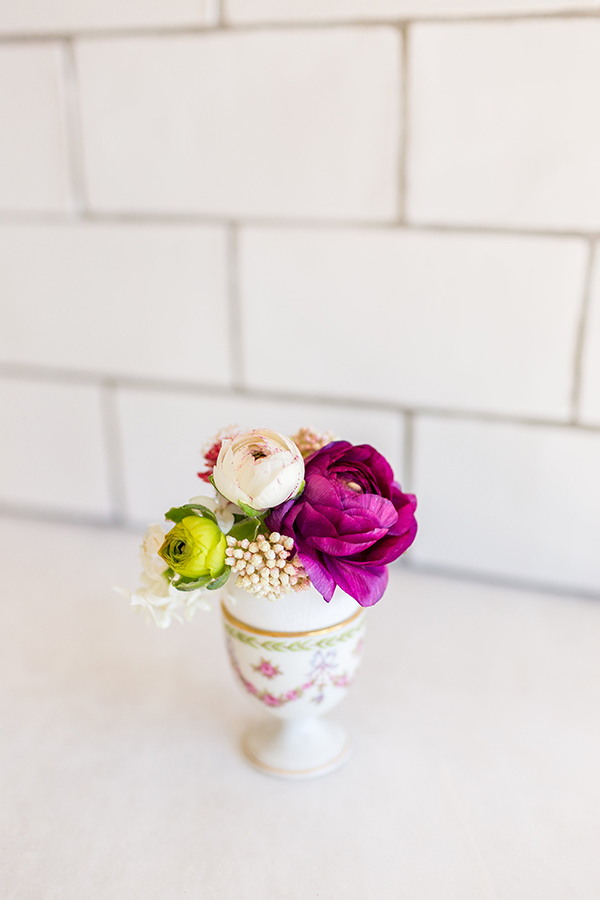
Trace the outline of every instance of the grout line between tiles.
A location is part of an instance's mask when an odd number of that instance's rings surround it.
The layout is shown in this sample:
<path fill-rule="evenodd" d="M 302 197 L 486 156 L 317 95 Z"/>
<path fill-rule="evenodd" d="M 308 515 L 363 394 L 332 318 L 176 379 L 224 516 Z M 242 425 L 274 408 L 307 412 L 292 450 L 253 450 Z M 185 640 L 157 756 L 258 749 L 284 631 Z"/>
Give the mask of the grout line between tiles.
<path fill-rule="evenodd" d="M 76 67 L 73 41 L 68 39 L 63 42 L 63 77 L 65 101 L 65 136 L 67 161 L 68 167 L 73 210 L 77 216 L 83 215 L 87 208 L 82 137 Z"/>
<path fill-rule="evenodd" d="M 413 412 L 405 412 L 403 416 L 403 489 L 411 493 L 414 489 L 414 420 L 415 416 Z"/>
<path fill-rule="evenodd" d="M 367 18 L 336 18 L 317 20 L 307 18 L 287 21 L 279 20 L 270 20 L 247 22 L 232 22 L 225 19 L 222 29 L 230 31 L 281 30 L 306 30 L 348 28 L 375 28 L 400 26 L 416 24 L 447 24 L 494 23 L 596 18 L 600 17 L 600 9 L 583 6 L 572 10 L 532 10 L 521 12 L 513 10 L 503 13 L 499 11 L 491 14 L 475 13 L 467 13 L 452 15 L 435 14 L 427 16 L 411 15 L 395 15 Z"/>
<path fill-rule="evenodd" d="M 254 228 L 309 229 L 313 231 L 336 229 L 351 230 L 371 230 L 444 234 L 534 238 L 595 240 L 600 238 L 600 231 L 570 230 L 556 230 L 489 225 L 424 223 L 414 222 L 304 219 L 289 217 L 233 217 L 187 213 L 120 213 L 83 210 L 80 217 L 82 222 L 100 224 L 120 224 L 146 226 L 168 226 L 179 227 L 183 225 L 214 226 L 242 228 Z M 18 226 L 49 224 L 59 226 L 72 224 L 72 217 L 63 213 L 0 211 L 0 223 Z"/>
<path fill-rule="evenodd" d="M 268 401 L 345 408 L 357 411 L 364 410 L 387 412 L 411 416 L 422 416 L 494 423 L 577 430 L 596 433 L 600 432 L 600 424 L 573 422 L 568 418 L 549 418 L 470 409 L 446 408 L 373 399 L 295 392 L 283 392 L 257 387 L 252 388 L 189 382 L 171 381 L 138 376 L 120 375 L 116 373 L 98 373 L 22 364 L 0 362 L 0 378 L 33 380 L 69 384 L 88 384 L 101 385 L 109 383 L 117 389 L 125 389 L 226 398 Z"/>
<path fill-rule="evenodd" d="M 557 584 L 530 579 L 508 576 L 504 577 L 493 573 L 485 573 L 466 568 L 455 568 L 445 565 L 432 563 L 416 562 L 411 558 L 404 561 L 406 570 L 437 577 L 485 585 L 494 585 L 499 587 L 548 594 L 554 596 L 567 596 L 583 600 L 600 601 L 600 591 L 594 590 L 588 590 L 563 583 Z"/>
<path fill-rule="evenodd" d="M 212 0 L 213 10 L 208 17 L 213 21 L 155 25 L 120 26 L 89 28 L 50 29 L 36 32 L 16 31 L 0 35 L 0 44 L 31 42 L 50 42 L 68 38 L 87 39 L 152 38 L 158 37 L 173 38 L 191 35 L 203 36 L 218 32 L 233 32 L 314 30 L 345 29 L 352 28 L 369 29 L 416 24 L 448 25 L 478 23 L 485 24 L 596 19 L 600 18 L 600 9 L 586 7 L 570 10 L 514 11 L 485 14 L 466 13 L 451 16 L 437 15 L 426 16 L 410 15 L 363 19 L 337 19 L 281 21 L 230 22 L 220 9 L 219 0 Z"/>
<path fill-rule="evenodd" d="M 398 173 L 398 223 L 403 225 L 406 221 L 407 162 L 409 134 L 408 130 L 409 112 L 409 85 L 408 81 L 409 63 L 409 29 L 406 24 L 399 28 L 401 40 L 400 53 L 401 58 L 400 113 L 400 131 Z"/>
<path fill-rule="evenodd" d="M 583 373 L 583 366 L 585 350 L 586 335 L 591 299 L 591 289 L 596 253 L 596 246 L 595 242 L 590 242 L 579 321 L 577 330 L 574 354 L 572 396 L 571 400 L 572 420 L 573 424 L 578 422 L 580 413 Z"/>
<path fill-rule="evenodd" d="M 112 519 L 92 514 L 68 512 L 60 509 L 52 509 L 38 508 L 22 505 L 17 506 L 9 503 L 0 502 L 0 516 L 28 520 L 33 520 L 55 524 L 60 524 L 90 527 L 109 528 L 114 528 L 116 523 Z"/>
<path fill-rule="evenodd" d="M 224 25 L 224 0 L 206 0 L 207 4 L 206 21 L 207 19 L 207 27 L 220 28 Z"/>

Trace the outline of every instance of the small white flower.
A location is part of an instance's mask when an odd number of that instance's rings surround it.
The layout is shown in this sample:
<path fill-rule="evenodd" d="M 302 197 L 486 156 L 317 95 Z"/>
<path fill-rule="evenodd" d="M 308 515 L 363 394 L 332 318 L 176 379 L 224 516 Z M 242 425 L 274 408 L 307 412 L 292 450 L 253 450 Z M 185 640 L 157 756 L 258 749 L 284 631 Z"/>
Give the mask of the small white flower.
<path fill-rule="evenodd" d="M 268 429 L 247 432 L 230 439 L 224 439 L 213 472 L 214 483 L 218 491 L 232 503 L 242 504 L 257 510 L 265 510 L 276 506 L 295 496 L 300 489 L 304 478 L 304 462 L 300 451 L 289 438 Z"/>
<path fill-rule="evenodd" d="M 192 592 L 179 592 L 169 584 L 167 579 L 163 578 L 164 585 L 156 584 L 149 586 L 143 585 L 135 591 L 131 592 L 119 587 L 115 587 L 116 591 L 130 600 L 131 605 L 139 611 L 144 612 L 148 621 L 153 621 L 161 630 L 169 627 L 173 619 L 183 623 L 182 615 L 188 620 L 192 619 L 197 610 L 212 611 L 211 605 L 206 601 L 204 591 L 200 590 Z"/>
<path fill-rule="evenodd" d="M 161 579 L 166 586 L 166 594 L 162 586 L 158 583 L 151 586 L 143 585 L 135 591 L 131 592 L 121 587 L 114 587 L 115 591 L 129 599 L 131 604 L 137 611 L 144 612 L 148 621 L 152 621 L 161 629 L 168 628 L 173 617 L 182 622 L 181 618 L 176 611 L 179 604 L 171 597 L 170 586 L 166 578 Z"/>
<path fill-rule="evenodd" d="M 234 523 L 234 513 L 239 513 L 239 508 L 224 497 L 220 495 L 215 499 L 208 497 L 199 495 L 190 499 L 189 503 L 203 505 L 215 514 L 219 527 L 223 533 L 227 534 Z"/>
<path fill-rule="evenodd" d="M 183 593 L 184 601 L 184 614 L 187 620 L 191 620 L 197 610 L 208 612 L 212 611 L 212 606 L 206 601 L 206 593 L 203 589 L 198 591 Z"/>

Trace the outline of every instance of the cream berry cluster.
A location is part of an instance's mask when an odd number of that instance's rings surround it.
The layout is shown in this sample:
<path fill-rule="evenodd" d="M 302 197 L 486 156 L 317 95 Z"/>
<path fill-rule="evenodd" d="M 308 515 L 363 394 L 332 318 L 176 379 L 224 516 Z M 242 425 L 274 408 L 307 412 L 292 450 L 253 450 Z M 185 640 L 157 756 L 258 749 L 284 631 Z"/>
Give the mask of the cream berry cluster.
<path fill-rule="evenodd" d="M 237 573 L 236 586 L 258 596 L 264 596 L 270 600 L 276 600 L 283 594 L 307 589 L 310 583 L 307 575 L 297 555 L 290 559 L 294 544 L 294 539 L 281 535 L 275 531 L 267 536 L 259 534 L 253 542 L 247 539 L 239 540 L 227 536 L 227 544 L 225 564 L 231 567 L 231 571 Z"/>

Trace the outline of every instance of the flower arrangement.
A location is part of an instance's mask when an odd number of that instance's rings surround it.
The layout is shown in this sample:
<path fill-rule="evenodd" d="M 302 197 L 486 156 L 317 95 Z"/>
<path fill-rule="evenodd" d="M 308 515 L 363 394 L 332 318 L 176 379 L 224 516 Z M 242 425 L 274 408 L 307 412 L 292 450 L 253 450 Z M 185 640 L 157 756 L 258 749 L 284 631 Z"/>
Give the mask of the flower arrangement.
<path fill-rule="evenodd" d="M 243 432 L 229 427 L 218 434 L 203 450 L 204 468 L 198 477 L 214 487 L 215 497 L 198 496 L 164 514 L 173 527 L 166 533 L 158 524 L 149 527 L 141 546 L 142 584 L 135 592 L 120 591 L 130 597 L 132 604 L 145 610 L 159 627 L 167 627 L 173 618 L 191 617 L 197 609 L 210 609 L 207 598 L 234 577 L 236 586 L 255 596 L 273 601 L 290 592 L 301 592 L 312 585 L 329 603 L 337 586 L 364 607 L 376 604 L 387 586 L 388 564 L 400 557 L 412 543 L 417 531 L 415 495 L 403 493 L 386 459 L 368 444 L 356 445 L 304 427 L 291 438 L 267 429 Z"/>

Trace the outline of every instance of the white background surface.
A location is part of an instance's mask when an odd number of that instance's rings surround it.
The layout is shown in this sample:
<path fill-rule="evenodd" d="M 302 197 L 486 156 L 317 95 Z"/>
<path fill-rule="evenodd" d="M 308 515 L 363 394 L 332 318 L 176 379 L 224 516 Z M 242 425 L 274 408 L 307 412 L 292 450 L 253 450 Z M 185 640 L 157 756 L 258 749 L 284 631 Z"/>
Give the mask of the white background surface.
<path fill-rule="evenodd" d="M 600 778 L 599 774 L 600 606 L 591 601 L 493 587 L 393 570 L 388 594 L 370 614 L 364 664 L 338 715 L 355 733 L 355 752 L 344 768 L 318 781 L 289 783 L 267 778 L 248 767 L 237 748 L 240 731 L 254 714 L 236 686 L 226 664 L 218 614 L 200 614 L 192 624 L 162 632 L 145 624 L 109 586 L 137 584 L 137 534 L 1 519 L 2 602 L 0 606 L 0 841 L 0 888 L 5 900 L 131 900 L 254 898 L 339 900 L 595 900 L 600 894 Z"/>

